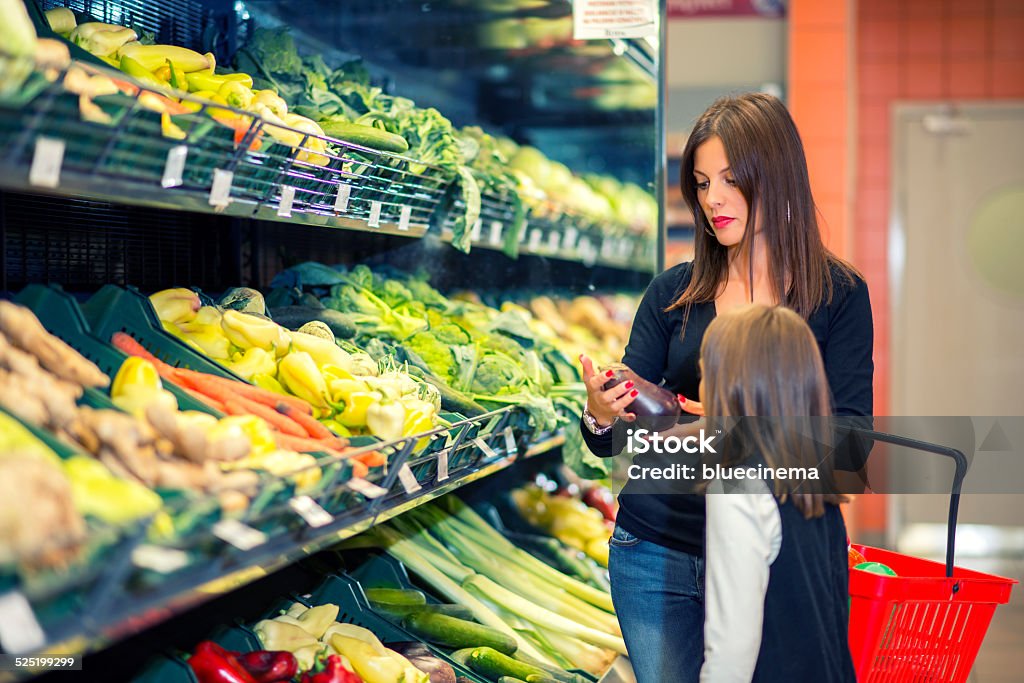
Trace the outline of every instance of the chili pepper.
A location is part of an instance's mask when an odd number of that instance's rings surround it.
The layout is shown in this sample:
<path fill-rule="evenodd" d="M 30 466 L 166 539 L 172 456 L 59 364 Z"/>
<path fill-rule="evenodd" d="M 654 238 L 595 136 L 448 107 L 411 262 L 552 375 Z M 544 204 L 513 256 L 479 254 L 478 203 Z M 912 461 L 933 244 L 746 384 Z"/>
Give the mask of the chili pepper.
<path fill-rule="evenodd" d="M 128 393 L 143 392 L 154 394 L 163 387 L 158 373 L 154 365 L 143 358 L 133 356 L 126 359 L 116 375 L 111 387 L 111 396 L 115 398 Z"/>
<path fill-rule="evenodd" d="M 258 683 L 226 649 L 211 641 L 203 641 L 197 645 L 195 652 L 188 662 L 200 683 Z"/>
<path fill-rule="evenodd" d="M 278 378 L 282 385 L 296 396 L 317 407 L 327 407 L 328 391 L 325 381 L 312 357 L 306 352 L 293 350 L 281 359 L 278 368 Z"/>
<path fill-rule="evenodd" d="M 326 366 L 332 366 L 346 371 L 351 365 L 349 354 L 338 346 L 335 342 L 302 332 L 293 332 L 290 336 L 293 349 L 308 353 L 314 361 L 318 368 L 322 368 Z"/>
<path fill-rule="evenodd" d="M 354 391 L 345 396 L 343 400 L 331 404 L 339 411 L 334 418 L 341 424 L 350 428 L 359 428 L 367 425 L 367 416 L 368 410 L 384 397 L 378 392 L 360 391 Z"/>
<path fill-rule="evenodd" d="M 231 360 L 223 364 L 243 379 L 251 380 L 253 376 L 259 374 L 273 376 L 277 370 L 277 362 L 274 353 L 255 346 L 240 353 L 234 354 Z"/>
<path fill-rule="evenodd" d="M 323 671 L 317 673 L 309 672 L 305 673 L 299 683 L 362 683 L 362 679 L 357 675 L 344 668 L 342 657 L 336 654 L 328 655 Z"/>
<path fill-rule="evenodd" d="M 279 355 L 288 348 L 288 337 L 283 328 L 276 323 L 267 319 L 233 310 L 227 310 L 222 314 L 221 325 L 224 333 L 231 342 L 243 349 L 258 347 L 268 351 L 277 351 Z"/>
<path fill-rule="evenodd" d="M 236 659 L 258 683 L 276 683 L 291 680 L 298 672 L 298 664 L 296 658 L 291 652 L 283 651 L 260 651 L 239 654 Z"/>

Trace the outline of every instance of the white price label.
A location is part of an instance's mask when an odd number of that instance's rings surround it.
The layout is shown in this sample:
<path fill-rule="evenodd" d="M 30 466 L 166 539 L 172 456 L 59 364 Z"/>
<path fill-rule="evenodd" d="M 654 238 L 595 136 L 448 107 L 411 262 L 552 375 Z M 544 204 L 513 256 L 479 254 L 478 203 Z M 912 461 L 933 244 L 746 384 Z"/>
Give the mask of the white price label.
<path fill-rule="evenodd" d="M 519 234 L 519 243 L 522 244 L 526 242 L 529 226 L 528 222 L 524 222 L 524 223 Z"/>
<path fill-rule="evenodd" d="M 558 232 L 553 231 L 548 234 L 548 249 L 552 252 L 557 252 L 561 241 L 560 236 Z"/>
<path fill-rule="evenodd" d="M 503 224 L 499 221 L 492 221 L 490 228 L 489 243 L 494 246 L 499 246 L 502 242 Z"/>
<path fill-rule="evenodd" d="M 188 565 L 189 558 L 187 553 L 178 549 L 161 547 L 147 544 L 143 544 L 134 549 L 131 556 L 133 564 L 141 568 L 164 574 L 172 573 Z"/>
<path fill-rule="evenodd" d="M 574 227 L 569 227 L 564 234 L 563 249 L 571 249 L 575 248 L 578 237 L 578 230 Z"/>
<path fill-rule="evenodd" d="M 58 188 L 65 149 L 65 140 L 41 136 L 36 139 L 34 154 L 29 173 L 29 183 L 34 186 L 53 188 Z"/>
<path fill-rule="evenodd" d="M 212 206 L 222 208 L 227 206 L 230 202 L 230 192 L 233 179 L 233 172 L 221 169 L 215 169 L 209 197 L 209 204 Z"/>
<path fill-rule="evenodd" d="M 507 455 L 512 455 L 517 453 L 518 449 L 515 437 L 514 432 L 511 426 L 507 426 L 504 430 L 504 435 Z"/>
<path fill-rule="evenodd" d="M 334 206 L 334 210 L 339 213 L 343 213 L 347 212 L 352 186 L 343 183 L 339 185 Z"/>
<path fill-rule="evenodd" d="M 482 234 L 482 226 L 483 224 L 482 219 L 478 218 L 474 224 L 471 233 L 471 242 L 479 242 L 481 238 Z"/>
<path fill-rule="evenodd" d="M 334 521 L 334 517 L 309 496 L 303 495 L 290 499 L 289 506 L 311 527 L 317 528 L 329 525 Z"/>
<path fill-rule="evenodd" d="M 449 449 L 444 449 L 437 453 L 437 481 L 440 482 L 447 480 L 449 477 L 448 465 Z"/>
<path fill-rule="evenodd" d="M 185 145 L 177 145 L 169 149 L 161 182 L 162 188 L 171 188 L 183 185 L 183 175 L 189 148 Z"/>
<path fill-rule="evenodd" d="M 46 642 L 46 638 L 30 604 L 23 594 L 17 591 L 11 591 L 0 596 L 0 644 L 7 653 L 15 654 L 39 650 Z"/>
<path fill-rule="evenodd" d="M 497 457 L 497 453 L 480 437 L 476 437 L 472 442 L 484 453 L 485 459 L 488 459 Z"/>
<path fill-rule="evenodd" d="M 245 552 L 261 545 L 267 541 L 267 535 L 237 520 L 231 519 L 225 519 L 216 523 L 212 529 L 214 535 L 237 548 Z"/>
<path fill-rule="evenodd" d="M 401 231 L 408 231 L 410 228 L 411 215 L 412 211 L 412 207 L 408 205 L 404 205 L 401 210 L 398 228 Z"/>
<path fill-rule="evenodd" d="M 541 243 L 542 237 L 542 233 L 539 228 L 530 229 L 528 247 L 529 251 L 536 252 Z"/>
<path fill-rule="evenodd" d="M 291 217 L 295 194 L 295 188 L 291 186 L 283 186 L 281 189 L 281 195 L 277 213 L 278 217 Z"/>
<path fill-rule="evenodd" d="M 368 221 L 368 227 L 377 228 L 380 226 L 380 219 L 382 208 L 381 202 L 375 200 L 371 202 L 371 206 Z"/>
<path fill-rule="evenodd" d="M 357 477 L 353 477 L 346 483 L 351 490 L 361 494 L 368 499 L 375 499 L 387 494 L 387 489 L 372 483 L 367 480 Z"/>
<path fill-rule="evenodd" d="M 416 479 L 416 478 L 408 464 L 406 463 L 399 469 L 398 476 L 404 489 L 407 494 L 413 494 L 421 490 L 421 486 Z"/>

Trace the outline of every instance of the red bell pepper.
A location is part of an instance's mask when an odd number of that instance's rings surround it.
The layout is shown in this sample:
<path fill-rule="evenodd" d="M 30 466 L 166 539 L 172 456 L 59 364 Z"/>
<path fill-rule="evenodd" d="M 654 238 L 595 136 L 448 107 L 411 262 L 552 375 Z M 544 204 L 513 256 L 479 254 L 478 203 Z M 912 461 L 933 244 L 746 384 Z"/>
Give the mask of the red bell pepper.
<path fill-rule="evenodd" d="M 327 658 L 325 668 L 318 673 L 310 672 L 305 673 L 299 683 L 362 683 L 362 679 L 357 675 L 349 671 L 343 666 L 341 655 L 332 654 Z"/>
<path fill-rule="evenodd" d="M 244 668 L 231 653 L 212 641 L 204 641 L 197 645 L 195 652 L 188 662 L 200 683 L 258 683 Z"/>
<path fill-rule="evenodd" d="M 298 665 L 296 657 L 290 652 L 284 651 L 261 651 L 236 654 L 237 661 L 241 664 L 257 683 L 277 683 L 291 680 L 298 672 Z"/>
<path fill-rule="evenodd" d="M 589 506 L 599 511 L 606 520 L 613 522 L 616 520 L 617 509 L 615 505 L 614 498 L 610 491 L 603 487 L 595 486 L 587 489 L 582 496 L 584 502 Z"/>

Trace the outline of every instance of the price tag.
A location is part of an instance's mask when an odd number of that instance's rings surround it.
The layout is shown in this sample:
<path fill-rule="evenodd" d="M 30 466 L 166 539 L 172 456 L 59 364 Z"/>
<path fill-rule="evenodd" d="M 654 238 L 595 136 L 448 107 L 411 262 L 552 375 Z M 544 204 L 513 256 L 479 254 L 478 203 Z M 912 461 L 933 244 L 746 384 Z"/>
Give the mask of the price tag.
<path fill-rule="evenodd" d="M 421 486 L 417 481 L 409 465 L 406 463 L 399 469 L 398 476 L 406 493 L 409 494 L 413 494 L 421 490 Z"/>
<path fill-rule="evenodd" d="M 310 527 L 317 528 L 328 525 L 334 521 L 334 517 L 309 496 L 303 495 L 290 499 L 289 505 Z"/>
<path fill-rule="evenodd" d="M 51 188 L 58 188 L 65 149 L 65 140 L 41 136 L 36 139 L 34 154 L 29 173 L 29 183 L 35 186 Z"/>
<path fill-rule="evenodd" d="M 522 244 L 526 242 L 529 224 L 528 223 L 524 223 L 520 232 L 519 237 L 519 243 Z"/>
<path fill-rule="evenodd" d="M 164 574 L 172 573 L 188 565 L 189 558 L 186 552 L 177 549 L 161 547 L 147 544 L 143 544 L 134 549 L 131 556 L 133 564 L 141 568 Z"/>
<path fill-rule="evenodd" d="M 482 219 L 478 218 L 474 224 L 471 233 L 471 242 L 479 242 L 481 238 L 482 234 Z"/>
<path fill-rule="evenodd" d="M 292 207 L 294 202 L 295 188 L 290 186 L 282 186 L 280 200 L 277 212 L 277 216 L 282 217 L 292 217 Z"/>
<path fill-rule="evenodd" d="M 548 234 L 548 249 L 552 252 L 557 252 L 561 241 L 559 232 L 553 231 Z"/>
<path fill-rule="evenodd" d="M 502 240 L 503 224 L 499 221 L 493 221 L 490 226 L 489 243 L 494 246 L 501 246 Z"/>
<path fill-rule="evenodd" d="M 23 594 L 17 591 L 12 591 L 0 595 L 0 642 L 7 653 L 21 653 L 37 650 L 45 644 L 46 638 L 30 604 Z"/>
<path fill-rule="evenodd" d="M 380 226 L 380 219 L 382 207 L 381 202 L 375 200 L 371 202 L 371 206 L 368 221 L 368 227 L 377 228 Z"/>
<path fill-rule="evenodd" d="M 387 489 L 372 483 L 367 480 L 357 477 L 353 477 L 346 483 L 351 490 L 361 494 L 368 499 L 375 499 L 387 494 Z"/>
<path fill-rule="evenodd" d="M 212 529 L 214 535 L 241 550 L 248 551 L 266 542 L 267 538 L 265 534 L 237 520 L 231 519 L 225 519 L 216 523 Z"/>
<path fill-rule="evenodd" d="M 408 231 L 410 228 L 411 215 L 412 211 L 412 207 L 408 205 L 404 205 L 401 210 L 398 226 L 398 230 L 403 231 Z"/>
<path fill-rule="evenodd" d="M 437 453 L 437 481 L 440 482 L 447 480 L 449 477 L 448 465 L 449 453 L 449 449 L 444 449 Z"/>
<path fill-rule="evenodd" d="M 352 186 L 343 183 L 339 185 L 334 207 L 334 210 L 339 213 L 343 213 L 347 212 Z"/>
<path fill-rule="evenodd" d="M 578 236 L 578 230 L 574 227 L 570 227 L 564 232 L 563 249 L 572 249 L 576 247 Z"/>
<path fill-rule="evenodd" d="M 506 453 L 510 455 L 518 453 L 518 448 L 513 430 L 511 426 L 507 426 L 504 430 L 504 434 L 506 449 Z"/>
<path fill-rule="evenodd" d="M 233 172 L 215 168 L 209 198 L 209 205 L 221 208 L 228 206 L 230 202 L 230 192 L 233 179 Z"/>
<path fill-rule="evenodd" d="M 474 445 L 481 449 L 487 459 L 493 458 L 497 457 L 497 453 L 484 441 L 482 437 L 476 437 L 473 441 Z"/>
<path fill-rule="evenodd" d="M 536 252 L 540 245 L 542 237 L 541 229 L 535 228 L 531 230 L 530 229 L 528 247 L 529 251 Z"/>
<path fill-rule="evenodd" d="M 161 183 L 162 187 L 167 188 L 177 187 L 183 185 L 183 175 L 188 152 L 188 147 L 185 145 L 176 145 L 168 151 L 167 157 Z"/>

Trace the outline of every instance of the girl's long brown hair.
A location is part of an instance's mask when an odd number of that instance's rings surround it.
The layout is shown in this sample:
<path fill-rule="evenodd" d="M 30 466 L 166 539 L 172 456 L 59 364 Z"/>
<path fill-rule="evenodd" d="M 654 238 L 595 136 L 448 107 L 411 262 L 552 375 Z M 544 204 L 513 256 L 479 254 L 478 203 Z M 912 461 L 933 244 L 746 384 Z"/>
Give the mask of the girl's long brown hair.
<path fill-rule="evenodd" d="M 696 122 L 682 154 L 680 184 L 685 201 L 693 213 L 695 224 L 695 252 L 692 277 L 688 286 L 666 310 L 685 308 L 687 316 L 692 304 L 714 301 L 728 274 L 728 251 L 709 232 L 710 227 L 698 200 L 696 182 L 693 175 L 695 150 L 710 138 L 720 137 L 734 178 L 749 207 L 747 226 L 740 248 L 751 254 L 757 217 L 760 213 L 762 230 L 756 238 L 766 240 L 769 279 L 774 300 L 791 308 L 805 319 L 820 305 L 831 301 L 833 292 L 832 265 L 850 282 L 859 275 L 854 268 L 827 250 L 821 239 L 802 142 L 792 116 L 777 97 L 761 93 L 747 93 L 717 99 Z"/>
<path fill-rule="evenodd" d="M 784 501 L 790 496 L 794 505 L 808 518 L 823 515 L 825 503 L 841 503 L 846 499 L 835 492 L 830 455 L 823 445 L 830 440 L 827 419 L 830 415 L 829 388 L 817 342 L 807 323 L 796 312 L 784 307 L 747 304 L 716 317 L 707 329 L 701 345 L 702 374 L 704 385 L 704 407 L 710 428 L 722 423 L 721 418 L 741 418 L 743 448 L 723 450 L 721 464 L 726 467 L 746 462 L 752 457 L 760 457 L 769 468 L 818 468 L 820 479 L 774 479 L 773 493 Z"/>

